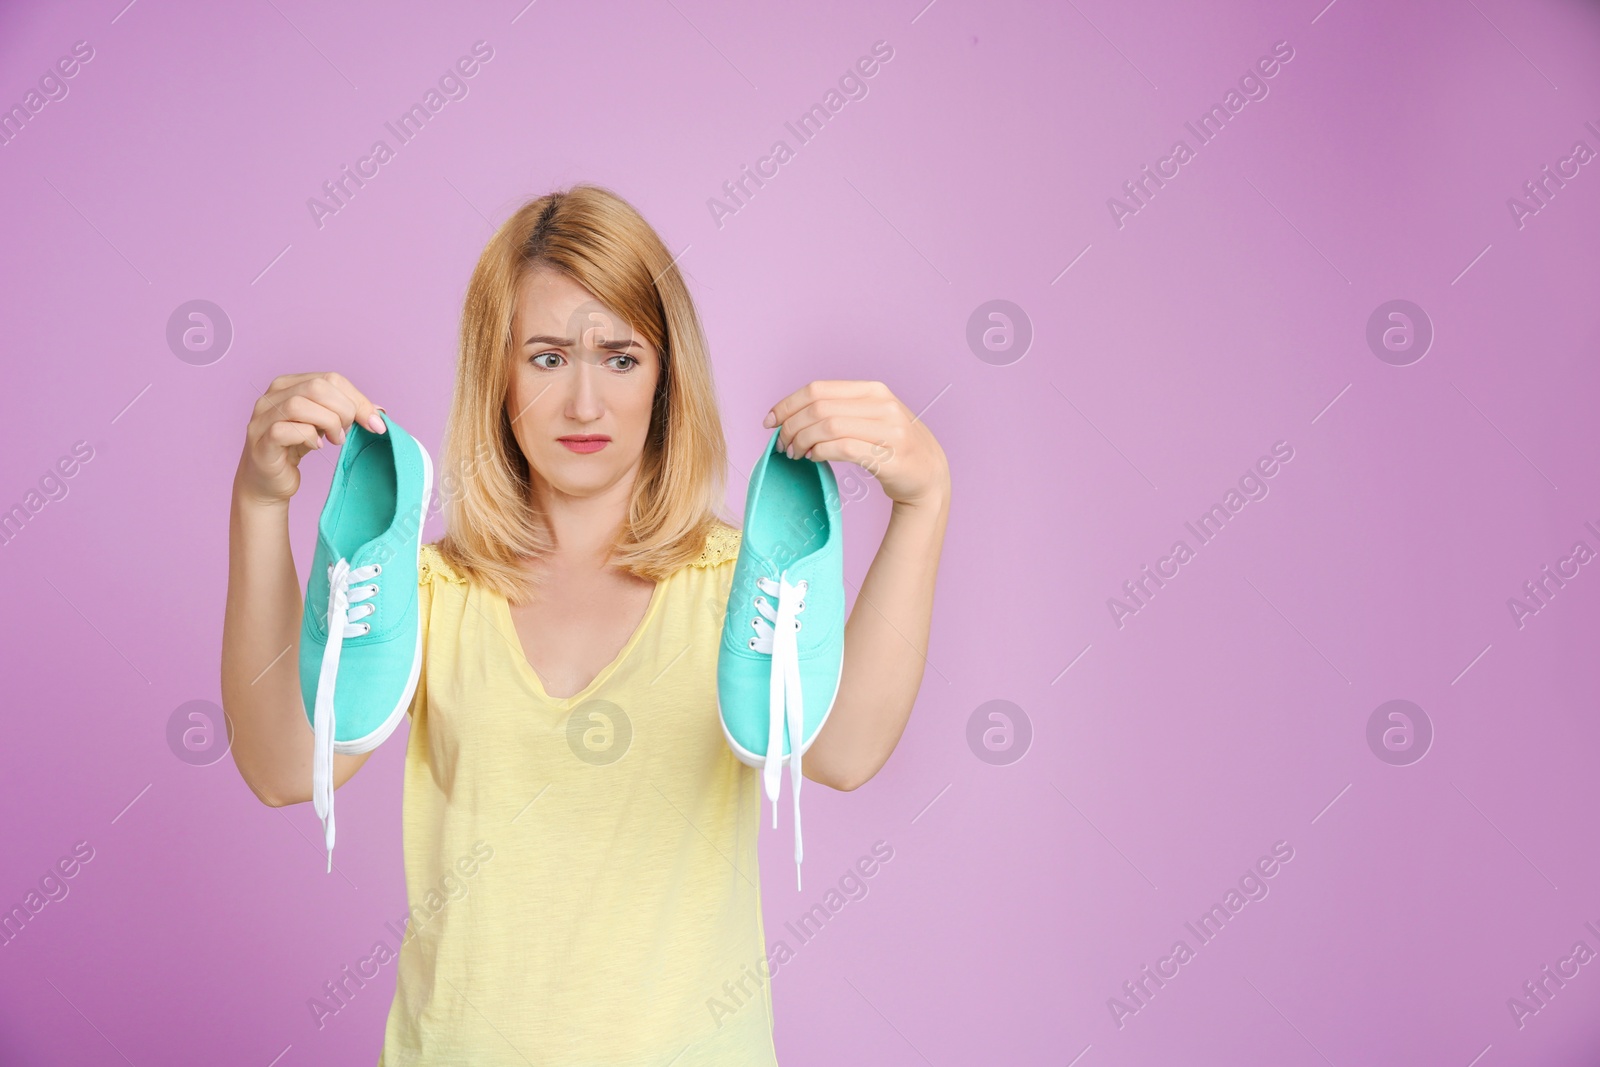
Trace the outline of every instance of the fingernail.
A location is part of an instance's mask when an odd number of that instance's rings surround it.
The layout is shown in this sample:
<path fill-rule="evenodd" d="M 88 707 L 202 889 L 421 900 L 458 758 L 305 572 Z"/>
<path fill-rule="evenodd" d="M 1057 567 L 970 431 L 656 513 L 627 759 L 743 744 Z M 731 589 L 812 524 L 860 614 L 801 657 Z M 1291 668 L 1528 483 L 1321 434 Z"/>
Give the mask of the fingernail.
<path fill-rule="evenodd" d="M 766 428 L 773 428 L 776 424 L 775 413 L 769 410 L 763 421 L 763 426 Z"/>
<path fill-rule="evenodd" d="M 795 451 L 793 445 L 790 445 L 786 452 L 787 456 L 791 460 L 795 458 Z"/>
<path fill-rule="evenodd" d="M 383 419 L 379 414 L 375 413 L 368 420 L 368 427 L 375 433 L 381 433 L 385 432 L 385 424 Z"/>

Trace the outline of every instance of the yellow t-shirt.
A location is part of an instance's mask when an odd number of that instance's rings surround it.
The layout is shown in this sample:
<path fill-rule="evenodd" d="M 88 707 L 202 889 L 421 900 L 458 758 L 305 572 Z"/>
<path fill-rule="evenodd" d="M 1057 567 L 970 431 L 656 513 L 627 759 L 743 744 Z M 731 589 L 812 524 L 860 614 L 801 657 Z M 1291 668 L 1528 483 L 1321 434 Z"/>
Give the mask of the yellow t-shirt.
<path fill-rule="evenodd" d="M 404 774 L 404 862 L 410 911 L 379 1067 L 582 1065 L 586 1067 L 776 1067 L 756 840 L 760 815 L 758 773 L 733 756 L 720 729 L 715 693 L 718 649 L 740 532 L 719 524 L 698 559 L 658 584 L 643 619 L 620 653 L 583 692 L 566 699 L 549 698 L 524 655 L 506 599 L 452 571 L 432 544 L 422 548 L 419 579 L 425 659 L 413 703 Z"/>

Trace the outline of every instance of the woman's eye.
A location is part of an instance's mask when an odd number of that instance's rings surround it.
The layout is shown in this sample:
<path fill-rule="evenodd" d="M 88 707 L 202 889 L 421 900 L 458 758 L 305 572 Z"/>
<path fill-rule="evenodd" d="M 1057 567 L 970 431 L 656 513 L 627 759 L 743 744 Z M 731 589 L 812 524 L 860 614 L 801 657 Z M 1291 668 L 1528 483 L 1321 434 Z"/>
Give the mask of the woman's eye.
<path fill-rule="evenodd" d="M 559 353 L 553 352 L 544 352 L 531 357 L 531 362 L 536 366 L 546 369 L 553 369 L 557 364 L 542 362 L 547 359 L 559 360 L 562 358 Z"/>
<path fill-rule="evenodd" d="M 618 369 L 626 371 L 631 369 L 638 364 L 637 358 L 630 355 L 620 354 L 611 358 L 614 360 L 624 360 L 628 362 Z"/>

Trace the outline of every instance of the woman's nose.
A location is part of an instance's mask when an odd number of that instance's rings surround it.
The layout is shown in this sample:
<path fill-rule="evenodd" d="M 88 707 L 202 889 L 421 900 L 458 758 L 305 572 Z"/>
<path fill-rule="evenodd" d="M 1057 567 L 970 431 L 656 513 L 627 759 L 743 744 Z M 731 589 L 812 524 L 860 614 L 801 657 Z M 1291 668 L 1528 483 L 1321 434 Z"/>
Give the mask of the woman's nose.
<path fill-rule="evenodd" d="M 602 368 L 594 365 L 588 360 L 579 358 L 574 364 L 573 385 L 568 399 L 569 417 L 579 421 L 593 421 L 605 413 L 599 378 Z"/>

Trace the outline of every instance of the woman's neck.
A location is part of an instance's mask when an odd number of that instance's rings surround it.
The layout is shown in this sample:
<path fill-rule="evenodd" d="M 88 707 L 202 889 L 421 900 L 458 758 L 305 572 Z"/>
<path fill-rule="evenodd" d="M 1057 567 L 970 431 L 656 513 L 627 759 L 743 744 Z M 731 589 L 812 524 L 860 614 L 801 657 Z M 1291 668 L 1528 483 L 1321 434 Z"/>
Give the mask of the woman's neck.
<path fill-rule="evenodd" d="M 579 566 L 603 569 L 607 564 L 612 543 L 627 518 L 635 476 L 631 474 L 594 495 L 579 497 L 565 494 L 536 479 L 533 491 L 555 544 L 551 558 L 565 566 Z"/>

